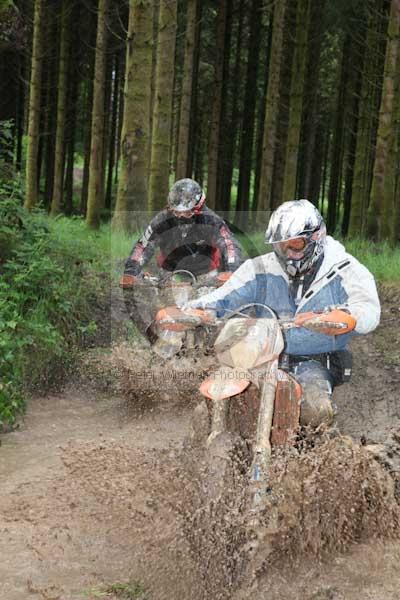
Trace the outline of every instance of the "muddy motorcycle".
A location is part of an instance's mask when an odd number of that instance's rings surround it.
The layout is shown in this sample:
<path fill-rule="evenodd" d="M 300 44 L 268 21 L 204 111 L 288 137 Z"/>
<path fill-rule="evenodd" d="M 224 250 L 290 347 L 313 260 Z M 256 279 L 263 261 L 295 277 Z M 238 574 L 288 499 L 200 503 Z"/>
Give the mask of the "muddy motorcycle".
<path fill-rule="evenodd" d="M 187 353 L 198 347 L 206 348 L 210 333 L 206 325 L 199 327 L 160 329 L 155 321 L 155 315 L 161 307 L 171 304 L 182 306 L 188 301 L 210 292 L 223 283 L 220 279 L 217 271 L 198 276 L 186 270 L 175 270 L 177 271 L 159 275 L 153 275 L 149 273 L 144 273 L 133 287 L 125 291 L 126 304 L 132 318 L 138 329 L 151 342 L 153 351 L 164 359 L 168 359 L 183 351 Z"/>
<path fill-rule="evenodd" d="M 223 492 L 226 451 L 231 452 L 234 444 L 226 443 L 228 437 L 241 438 L 250 450 L 249 489 L 249 508 L 255 515 L 264 507 L 268 487 L 268 475 L 273 447 L 281 447 L 295 442 L 300 423 L 301 386 L 289 372 L 289 357 L 284 352 L 284 331 L 297 326 L 293 318 L 278 318 L 268 306 L 257 304 L 249 304 L 240 308 L 221 320 L 210 317 L 210 313 L 199 310 L 184 310 L 174 307 L 159 311 L 156 319 L 158 327 L 165 330 L 182 330 L 199 326 L 206 321 L 221 329 L 214 343 L 214 349 L 219 368 L 203 381 L 199 388 L 207 403 L 207 412 L 210 417 L 210 427 L 206 443 L 210 453 L 215 455 L 217 464 L 221 467 L 220 477 L 217 470 L 214 484 L 210 490 L 210 495 L 217 496 Z M 322 325 L 316 318 L 302 325 L 313 331 L 319 331 Z M 327 323 L 336 330 L 347 326 L 339 322 Z M 204 406 L 199 405 L 195 421 L 200 421 Z"/>

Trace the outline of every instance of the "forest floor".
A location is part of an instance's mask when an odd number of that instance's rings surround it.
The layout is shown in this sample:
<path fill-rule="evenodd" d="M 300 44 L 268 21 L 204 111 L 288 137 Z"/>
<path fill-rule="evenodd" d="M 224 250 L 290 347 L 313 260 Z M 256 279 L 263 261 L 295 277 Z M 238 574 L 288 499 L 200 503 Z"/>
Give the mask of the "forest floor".
<path fill-rule="evenodd" d="M 157 400 L 140 404 L 140 393 L 128 399 L 117 392 L 103 390 L 79 380 L 61 393 L 31 400 L 25 420 L 18 430 L 3 436 L 0 451 L 0 598 L 6 600 L 91 600 L 97 598 L 155 600 L 216 600 L 220 598 L 234 598 L 219 575 L 219 559 L 211 547 L 197 542 L 197 552 L 191 546 L 187 517 L 190 501 L 186 491 L 191 472 L 184 443 L 193 409 L 199 398 L 183 387 L 177 395 L 177 384 L 165 382 L 153 392 Z M 333 550 L 327 558 L 298 553 L 293 561 L 272 564 L 260 578 L 258 591 L 249 593 L 248 598 L 275 600 L 398 600 L 400 596 L 400 542 L 383 536 L 379 540 L 365 536 L 341 552 Z M 381 326 L 374 334 L 355 340 L 352 346 L 355 362 L 353 380 L 335 391 L 338 413 L 337 422 L 341 433 L 352 438 L 356 444 L 386 443 L 394 430 L 400 429 L 400 289 L 387 287 L 381 292 L 384 300 Z M 203 538 L 212 544 L 209 532 Z"/>

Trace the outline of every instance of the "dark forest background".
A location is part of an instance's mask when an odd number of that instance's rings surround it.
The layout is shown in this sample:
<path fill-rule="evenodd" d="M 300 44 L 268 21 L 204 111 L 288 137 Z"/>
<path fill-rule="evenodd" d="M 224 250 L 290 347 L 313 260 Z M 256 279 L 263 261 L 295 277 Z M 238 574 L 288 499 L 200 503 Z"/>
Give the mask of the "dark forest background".
<path fill-rule="evenodd" d="M 206 187 L 208 206 L 235 215 L 239 226 L 256 211 L 269 211 L 285 200 L 307 197 L 324 213 L 330 232 L 397 244 L 400 234 L 400 0 L 217 0 L 0 0 L 0 164 L 2 181 L 20 177 L 26 209 L 41 205 L 52 214 L 84 215 L 89 226 L 97 228 L 101 221 L 113 218 L 115 225 L 130 230 L 129 211 L 158 210 L 164 206 L 170 182 L 188 175 Z"/>

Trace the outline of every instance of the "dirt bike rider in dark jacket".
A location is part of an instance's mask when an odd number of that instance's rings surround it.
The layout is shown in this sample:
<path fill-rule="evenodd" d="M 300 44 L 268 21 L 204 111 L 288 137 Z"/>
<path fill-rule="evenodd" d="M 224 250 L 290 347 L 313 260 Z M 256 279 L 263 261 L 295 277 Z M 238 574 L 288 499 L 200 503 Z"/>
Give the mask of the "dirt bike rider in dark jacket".
<path fill-rule="evenodd" d="M 218 270 L 220 282 L 226 281 L 242 262 L 241 250 L 239 246 L 225 222 L 205 205 L 205 195 L 200 185 L 192 179 L 185 178 L 174 183 L 168 195 L 167 207 L 153 218 L 141 237 L 135 244 L 125 266 L 124 274 L 120 281 L 120 287 L 127 288 L 134 286 L 145 265 L 149 262 L 157 248 L 161 251 L 156 258 L 158 266 L 167 271 L 183 269 L 199 275 Z"/>

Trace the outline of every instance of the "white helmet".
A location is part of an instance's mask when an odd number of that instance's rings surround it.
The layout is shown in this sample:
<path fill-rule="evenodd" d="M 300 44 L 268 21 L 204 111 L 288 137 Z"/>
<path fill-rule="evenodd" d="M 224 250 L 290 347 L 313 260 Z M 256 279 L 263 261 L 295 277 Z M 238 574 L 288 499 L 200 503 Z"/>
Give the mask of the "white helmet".
<path fill-rule="evenodd" d="M 307 273 L 323 254 L 326 241 L 326 226 L 320 213 L 312 203 L 305 199 L 284 202 L 272 213 L 265 237 L 265 242 L 273 245 L 273 249 L 281 265 L 290 276 L 294 276 Z"/>

